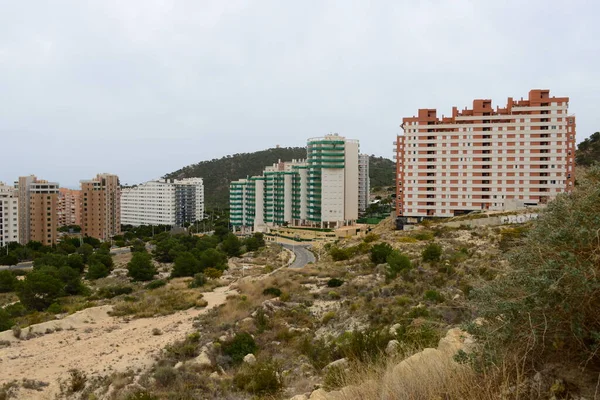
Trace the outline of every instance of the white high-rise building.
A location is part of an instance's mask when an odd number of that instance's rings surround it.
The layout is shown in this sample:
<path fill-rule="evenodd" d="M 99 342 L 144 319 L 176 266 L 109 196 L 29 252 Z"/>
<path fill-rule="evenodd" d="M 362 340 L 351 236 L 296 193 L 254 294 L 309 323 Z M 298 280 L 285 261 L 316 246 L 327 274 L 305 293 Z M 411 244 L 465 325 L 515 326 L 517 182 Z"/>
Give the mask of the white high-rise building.
<path fill-rule="evenodd" d="M 204 188 L 202 178 L 190 178 L 179 180 L 154 180 L 135 186 L 122 189 L 121 198 L 121 224 L 134 226 L 145 225 L 160 225 L 183 226 L 186 222 L 191 223 L 204 218 Z"/>
<path fill-rule="evenodd" d="M 359 208 L 359 212 L 365 212 L 369 204 L 370 185 L 369 170 L 369 155 L 365 154 L 360 154 L 359 157 L 358 172 L 359 170 L 358 181 L 358 192 L 359 198 L 358 202 Z"/>
<path fill-rule="evenodd" d="M 230 190 L 231 223 L 236 231 L 246 233 L 253 230 L 264 231 L 271 227 L 286 225 L 316 227 L 330 229 L 354 224 L 358 218 L 359 196 L 359 182 L 358 141 L 346 139 L 336 134 L 323 137 L 309 139 L 307 147 L 307 160 L 293 160 L 289 162 L 279 162 L 265 169 L 263 175 L 231 182 Z"/>
<path fill-rule="evenodd" d="M 6 185 L 0 181 L 0 248 L 12 242 L 19 242 L 18 217 L 18 197 L 14 188 Z"/>

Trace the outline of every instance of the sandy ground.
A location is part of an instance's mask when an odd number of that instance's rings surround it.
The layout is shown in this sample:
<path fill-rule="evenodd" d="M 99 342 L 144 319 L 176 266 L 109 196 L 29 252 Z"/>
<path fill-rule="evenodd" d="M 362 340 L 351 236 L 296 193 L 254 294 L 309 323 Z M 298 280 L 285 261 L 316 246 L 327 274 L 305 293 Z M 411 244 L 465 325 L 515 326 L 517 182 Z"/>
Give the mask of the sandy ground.
<path fill-rule="evenodd" d="M 233 293 L 229 287 L 221 287 L 210 293 L 204 293 L 204 298 L 209 303 L 205 309 L 192 309 L 161 317 L 138 319 L 129 319 L 111 317 L 107 313 L 112 306 L 103 306 L 90 308 L 61 319 L 47 322 L 33 326 L 32 332 L 44 333 L 49 329 L 55 331 L 29 340 L 17 340 L 10 331 L 0 333 L 0 340 L 11 340 L 11 346 L 0 349 L 0 384 L 25 378 L 46 382 L 50 384 L 43 392 L 26 391 L 26 399 L 53 399 L 59 390 L 58 380 L 66 377 L 69 370 L 75 368 L 82 370 L 89 375 L 105 375 L 114 372 L 123 372 L 129 369 L 138 370 L 150 367 L 163 348 L 168 344 L 182 338 L 191 331 L 194 318 L 209 309 L 224 303 L 227 295 Z M 155 327 L 162 331 L 162 335 L 152 335 Z M 21 335 L 26 336 L 30 328 L 25 328 Z"/>

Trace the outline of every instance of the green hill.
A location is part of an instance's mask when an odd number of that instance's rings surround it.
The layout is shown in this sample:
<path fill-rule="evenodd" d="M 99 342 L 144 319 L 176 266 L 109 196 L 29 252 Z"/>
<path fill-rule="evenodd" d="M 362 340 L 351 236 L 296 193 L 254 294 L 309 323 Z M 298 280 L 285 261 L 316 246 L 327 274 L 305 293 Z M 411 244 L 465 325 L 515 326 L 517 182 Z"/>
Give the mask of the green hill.
<path fill-rule="evenodd" d="M 201 176 L 204 180 L 205 194 L 205 207 L 210 208 L 227 206 L 229 199 L 229 185 L 231 181 L 255 175 L 260 175 L 266 166 L 271 165 L 279 160 L 306 159 L 306 147 L 280 147 L 249 153 L 241 153 L 201 162 L 184 167 L 177 171 L 166 174 L 164 178 L 177 179 Z M 394 186 L 395 167 L 393 161 L 380 157 L 370 156 L 370 171 L 371 187 Z"/>
<path fill-rule="evenodd" d="M 371 189 L 379 187 L 384 187 L 395 186 L 395 175 L 396 167 L 394 161 L 381 157 L 376 157 L 371 154 L 369 165 L 370 185 Z"/>
<path fill-rule="evenodd" d="M 576 163 L 581 166 L 589 166 L 595 162 L 600 162 L 600 132 L 594 132 L 591 136 L 587 138 L 579 144 L 576 154 Z"/>
<path fill-rule="evenodd" d="M 266 166 L 272 165 L 280 160 L 285 161 L 295 159 L 306 159 L 306 147 L 292 147 L 286 148 L 280 147 L 249 153 L 241 153 L 201 162 L 184 167 L 177 171 L 167 174 L 164 178 L 177 178 L 202 177 L 204 181 L 205 201 L 206 208 L 223 207 L 228 205 L 229 199 L 229 185 L 231 181 L 255 175 L 260 175 Z"/>

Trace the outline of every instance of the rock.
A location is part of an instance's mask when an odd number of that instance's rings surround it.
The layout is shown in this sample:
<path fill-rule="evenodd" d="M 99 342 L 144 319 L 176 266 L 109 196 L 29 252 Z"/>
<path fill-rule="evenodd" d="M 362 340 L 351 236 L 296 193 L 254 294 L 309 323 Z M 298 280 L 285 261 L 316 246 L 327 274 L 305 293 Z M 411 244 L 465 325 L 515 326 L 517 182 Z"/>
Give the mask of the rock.
<path fill-rule="evenodd" d="M 194 364 L 201 366 L 208 367 L 212 366 L 212 362 L 208 354 L 208 349 L 204 345 L 201 349 L 200 353 L 193 361 Z"/>
<path fill-rule="evenodd" d="M 179 362 L 175 364 L 174 369 L 180 369 L 183 365 L 184 363 L 181 361 L 179 361 Z"/>
<path fill-rule="evenodd" d="M 398 323 L 393 325 L 392 325 L 389 330 L 389 334 L 394 336 L 396 335 L 398 330 L 400 329 L 402 325 Z"/>
<path fill-rule="evenodd" d="M 304 394 L 299 394 L 301 395 L 296 395 L 289 400 L 308 400 L 309 398 Z"/>
<path fill-rule="evenodd" d="M 331 368 L 343 368 L 347 366 L 348 365 L 348 361 L 346 358 L 342 358 L 332 362 L 324 367 L 322 371 L 326 371 Z"/>
<path fill-rule="evenodd" d="M 250 365 L 252 365 L 256 363 L 256 358 L 253 354 L 249 353 L 251 354 L 247 354 L 243 359 L 244 362 Z"/>
<path fill-rule="evenodd" d="M 228 336 L 227 335 L 224 335 L 220 336 L 218 340 L 221 342 L 226 342 L 228 340 Z"/>
<path fill-rule="evenodd" d="M 219 375 L 216 371 L 212 373 L 208 376 L 211 378 L 214 379 L 219 379 L 220 377 Z"/>
<path fill-rule="evenodd" d="M 398 351 L 400 347 L 400 342 L 397 340 L 390 340 L 387 345 L 386 348 L 386 354 L 391 355 L 396 354 Z"/>
<path fill-rule="evenodd" d="M 451 357 L 452 357 L 460 350 L 467 352 L 469 352 L 474 342 L 472 339 L 471 335 L 465 332 L 458 328 L 453 328 L 448 331 L 445 337 L 440 340 L 438 346 L 438 350 L 442 352 Z"/>
<path fill-rule="evenodd" d="M 312 400 L 328 400 L 327 393 L 324 389 L 318 389 L 314 391 L 313 391 L 310 396 L 309 399 Z"/>

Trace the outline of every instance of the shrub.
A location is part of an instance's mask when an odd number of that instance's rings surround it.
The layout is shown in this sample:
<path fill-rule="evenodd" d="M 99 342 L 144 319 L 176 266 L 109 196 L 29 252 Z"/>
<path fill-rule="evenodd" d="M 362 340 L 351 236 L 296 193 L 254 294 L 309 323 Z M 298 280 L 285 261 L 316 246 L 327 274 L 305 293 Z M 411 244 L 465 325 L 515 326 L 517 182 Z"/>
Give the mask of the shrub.
<path fill-rule="evenodd" d="M 278 364 L 270 360 L 257 362 L 253 365 L 244 365 L 233 378 L 234 385 L 240 389 L 259 396 L 271 395 L 275 395 L 284 387 L 280 377 Z"/>
<path fill-rule="evenodd" d="M 20 339 L 21 338 L 22 330 L 18 325 L 16 325 L 11 328 L 12 330 L 13 336 L 18 339 Z"/>
<path fill-rule="evenodd" d="M 252 353 L 253 354 L 257 351 L 258 347 L 255 341 L 250 334 L 245 332 L 241 332 L 236 334 L 232 339 L 222 344 L 222 349 L 223 353 L 231 358 L 233 362 L 238 364 L 242 362 L 244 357 L 248 354 Z"/>
<path fill-rule="evenodd" d="M 327 282 L 327 286 L 331 288 L 333 287 L 337 287 L 341 286 L 344 282 L 343 280 L 336 278 L 332 278 Z"/>
<path fill-rule="evenodd" d="M 156 267 L 153 264 L 151 255 L 145 252 L 134 252 L 131 261 L 127 264 L 128 274 L 134 281 L 147 281 L 152 280 L 157 273 Z"/>
<path fill-rule="evenodd" d="M 351 256 L 351 252 L 347 250 L 349 249 L 344 249 L 336 247 L 332 247 L 329 251 L 329 253 L 334 261 L 339 261 L 348 260 Z"/>
<path fill-rule="evenodd" d="M 64 294 L 63 290 L 64 284 L 56 277 L 42 269 L 38 270 L 34 270 L 28 273 L 25 278 L 18 286 L 18 296 L 21 303 L 29 309 L 40 311 L 44 310 L 58 298 Z"/>
<path fill-rule="evenodd" d="M 87 375 L 80 370 L 76 369 L 70 369 L 69 372 L 69 378 L 67 382 L 67 392 L 71 394 L 82 391 L 85 387 L 87 380 Z"/>
<path fill-rule="evenodd" d="M 206 276 L 202 273 L 198 273 L 194 275 L 194 279 L 189 283 L 189 287 L 192 288 L 199 288 L 205 285 L 207 281 Z"/>
<path fill-rule="evenodd" d="M 477 311 L 488 323 L 474 331 L 482 343 L 487 343 L 490 350 L 500 344 L 520 353 L 529 359 L 538 361 L 568 355 L 572 359 L 580 360 L 591 365 L 600 362 L 600 312 L 600 255 L 598 251 L 598 228 L 600 224 L 600 166 L 593 166 L 572 193 L 557 196 L 538 220 L 532 222 L 532 226 L 521 246 L 514 247 L 507 255 L 512 269 L 490 282 L 483 288 L 472 291 L 471 297 L 477 306 Z M 515 348 L 516 344 L 525 344 L 529 345 Z"/>
<path fill-rule="evenodd" d="M 435 290 L 426 290 L 424 294 L 424 298 L 429 301 L 435 302 L 436 303 L 440 303 L 444 301 L 444 297 L 442 294 Z"/>
<path fill-rule="evenodd" d="M 164 286 L 168 283 L 166 281 L 162 280 L 158 279 L 160 280 L 155 280 L 145 285 L 145 288 L 150 290 L 159 288 Z"/>
<path fill-rule="evenodd" d="M 329 311 L 324 314 L 322 318 L 322 324 L 325 325 L 332 320 L 336 316 L 335 312 L 331 311 Z"/>
<path fill-rule="evenodd" d="M 0 271 L 0 293 L 14 291 L 17 283 L 18 282 L 16 277 L 12 272 L 7 270 L 2 270 L 4 271 Z"/>
<path fill-rule="evenodd" d="M 388 256 L 386 260 L 388 264 L 388 273 L 390 277 L 394 278 L 401 272 L 412 268 L 412 264 L 409 258 L 405 255 L 401 253 L 397 250 L 393 250 Z"/>
<path fill-rule="evenodd" d="M 442 247 L 438 244 L 433 242 L 428 244 L 422 253 L 422 260 L 425 262 L 437 262 L 441 259 L 442 251 Z"/>
<path fill-rule="evenodd" d="M 363 331 L 357 330 L 343 334 L 337 339 L 338 348 L 342 356 L 350 360 L 356 360 L 362 362 L 370 362 L 374 361 L 382 355 L 389 341 L 394 338 L 387 330 L 370 329 Z"/>
<path fill-rule="evenodd" d="M 171 277 L 176 277 L 193 276 L 201 271 L 200 262 L 192 253 L 188 252 L 183 252 L 175 257 L 174 267 L 171 273 Z"/>
<path fill-rule="evenodd" d="M 217 279 L 221 277 L 223 273 L 221 270 L 215 268 L 209 267 L 210 268 L 206 268 L 204 271 L 205 276 L 210 279 Z"/>
<path fill-rule="evenodd" d="M 433 239 L 434 237 L 433 233 L 428 231 L 420 231 L 416 232 L 411 236 L 415 239 L 419 241 L 428 241 Z"/>
<path fill-rule="evenodd" d="M 269 287 L 263 290 L 263 295 L 265 296 L 269 296 L 280 297 L 282 293 L 280 289 L 275 287 Z"/>
<path fill-rule="evenodd" d="M 334 291 L 330 291 L 328 294 L 328 296 L 332 299 L 340 299 L 340 296 L 338 292 Z"/>
<path fill-rule="evenodd" d="M 396 339 L 403 345 L 412 350 L 417 349 L 437 347 L 439 341 L 441 337 L 441 332 L 433 325 L 429 323 L 421 323 L 417 324 L 401 325 L 399 329 L 396 332 Z"/>
<path fill-rule="evenodd" d="M 380 235 L 374 233 L 370 233 L 366 235 L 363 240 L 366 243 L 371 243 L 380 239 Z"/>
<path fill-rule="evenodd" d="M 130 286 L 109 286 L 101 288 L 97 293 L 98 298 L 105 298 L 109 299 L 121 295 L 126 294 L 130 294 L 133 292 L 133 288 Z"/>
<path fill-rule="evenodd" d="M 8 330 L 14 325 L 14 322 L 8 312 L 2 308 L 0 308 L 0 332 Z"/>
<path fill-rule="evenodd" d="M 166 387 L 170 385 L 176 380 L 177 376 L 177 371 L 173 367 L 167 366 L 158 366 L 154 372 L 153 376 L 159 386 Z"/>
<path fill-rule="evenodd" d="M 90 264 L 86 275 L 86 279 L 90 280 L 94 280 L 106 277 L 110 275 L 110 271 L 108 267 L 107 267 L 103 264 L 99 262 L 95 262 L 91 264 Z"/>
<path fill-rule="evenodd" d="M 373 263 L 377 265 L 385 263 L 389 254 L 394 250 L 388 243 L 380 243 L 375 245 L 371 249 L 371 254 L 370 258 Z"/>

